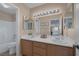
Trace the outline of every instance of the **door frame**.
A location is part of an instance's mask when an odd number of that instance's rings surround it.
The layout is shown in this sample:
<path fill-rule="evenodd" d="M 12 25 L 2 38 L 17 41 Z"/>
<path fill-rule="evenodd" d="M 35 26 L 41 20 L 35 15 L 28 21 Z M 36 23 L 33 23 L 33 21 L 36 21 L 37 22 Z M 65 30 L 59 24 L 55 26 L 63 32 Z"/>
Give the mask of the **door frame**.
<path fill-rule="evenodd" d="M 21 55 L 20 52 L 20 38 L 21 40 L 20 31 L 20 8 L 13 3 L 9 4 L 16 8 L 16 56 L 20 56 Z"/>

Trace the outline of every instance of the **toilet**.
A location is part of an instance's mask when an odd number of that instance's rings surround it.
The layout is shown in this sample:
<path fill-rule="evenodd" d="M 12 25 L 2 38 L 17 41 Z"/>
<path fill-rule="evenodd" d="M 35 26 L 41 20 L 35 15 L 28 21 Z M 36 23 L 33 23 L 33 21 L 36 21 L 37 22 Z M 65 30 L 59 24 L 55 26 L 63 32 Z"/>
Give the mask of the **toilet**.
<path fill-rule="evenodd" d="M 9 55 L 16 55 L 16 42 L 11 42 L 10 44 L 9 42 L 8 49 L 9 51 Z"/>

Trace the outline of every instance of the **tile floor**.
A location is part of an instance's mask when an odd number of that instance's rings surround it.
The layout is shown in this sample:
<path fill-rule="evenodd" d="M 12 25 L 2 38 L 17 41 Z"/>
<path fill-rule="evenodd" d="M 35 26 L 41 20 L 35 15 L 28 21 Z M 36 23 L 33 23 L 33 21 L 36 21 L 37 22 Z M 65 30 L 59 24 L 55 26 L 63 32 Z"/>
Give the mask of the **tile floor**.
<path fill-rule="evenodd" d="M 9 55 L 9 51 L 7 51 L 5 52 L 0 54 L 0 56 L 16 56 L 16 53 L 15 53 L 11 55 Z"/>

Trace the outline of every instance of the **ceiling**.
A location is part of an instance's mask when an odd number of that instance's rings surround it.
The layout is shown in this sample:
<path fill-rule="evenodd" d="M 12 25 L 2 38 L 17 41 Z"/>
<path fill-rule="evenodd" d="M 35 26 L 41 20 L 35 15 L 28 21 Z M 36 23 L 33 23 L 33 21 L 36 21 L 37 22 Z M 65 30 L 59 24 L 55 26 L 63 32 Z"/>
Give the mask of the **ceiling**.
<path fill-rule="evenodd" d="M 0 2 L 0 11 L 2 11 L 9 14 L 14 15 L 16 14 L 16 8 L 9 3 L 4 3 L 7 5 L 12 6 L 8 8 L 4 8 L 1 4 Z M 47 3 L 23 3 L 30 8 L 32 8 L 37 7 L 41 5 L 45 4 Z M 69 5 L 68 4 L 68 6 L 69 6 Z"/>
<path fill-rule="evenodd" d="M 16 14 L 16 8 L 14 6 L 10 5 L 10 2 L 9 4 L 7 3 L 4 4 L 11 6 L 8 8 L 4 8 L 2 4 L 0 2 L 0 12 L 4 12 L 9 14 L 14 15 Z"/>
<path fill-rule="evenodd" d="M 5 3 L 5 4 L 11 6 L 8 8 L 4 8 L 2 4 L 0 2 L 0 12 L 4 12 L 10 14 L 11 15 L 15 15 L 16 13 L 16 8 L 9 3 Z M 46 3 L 26 3 L 24 4 L 30 8 L 36 7 L 42 5 Z"/>
<path fill-rule="evenodd" d="M 46 3 L 26 3 L 24 4 L 30 8 L 33 8 L 44 4 Z"/>

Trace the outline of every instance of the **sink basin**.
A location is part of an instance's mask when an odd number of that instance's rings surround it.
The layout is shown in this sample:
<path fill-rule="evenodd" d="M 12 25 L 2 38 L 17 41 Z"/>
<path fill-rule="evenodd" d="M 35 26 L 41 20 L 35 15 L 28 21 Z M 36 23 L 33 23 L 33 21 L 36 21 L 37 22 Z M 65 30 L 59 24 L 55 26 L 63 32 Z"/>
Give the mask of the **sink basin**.
<path fill-rule="evenodd" d="M 57 43 L 61 43 L 66 44 L 68 43 L 68 39 L 67 39 L 63 37 L 56 37 L 52 38 L 52 41 Z"/>
<path fill-rule="evenodd" d="M 56 40 L 52 40 L 57 43 L 61 43 L 65 44 L 69 42 L 62 40 L 58 40 L 54 39 Z"/>

